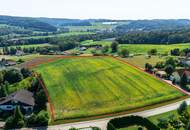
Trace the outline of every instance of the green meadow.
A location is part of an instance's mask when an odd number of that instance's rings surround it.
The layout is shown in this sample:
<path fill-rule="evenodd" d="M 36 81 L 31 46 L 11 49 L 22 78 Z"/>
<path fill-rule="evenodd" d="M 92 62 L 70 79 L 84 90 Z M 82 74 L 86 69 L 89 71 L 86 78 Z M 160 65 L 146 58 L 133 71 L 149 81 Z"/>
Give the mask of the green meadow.
<path fill-rule="evenodd" d="M 50 96 L 55 109 L 55 113 L 56 119 L 72 119 L 93 116 L 101 115 L 118 112 L 130 110 L 137 108 L 160 103 L 176 99 L 185 95 L 180 92 L 167 84 L 141 71 L 122 62 L 117 60 L 110 57 L 97 57 L 85 58 L 79 57 L 81 58 L 68 58 L 56 60 L 57 61 L 42 64 L 33 69 L 38 72 L 42 75 L 42 76 Z"/>
<path fill-rule="evenodd" d="M 169 53 L 172 49 L 179 48 L 181 50 L 186 48 L 190 48 L 190 43 L 181 43 L 177 44 L 164 45 L 146 44 L 119 44 L 119 49 L 125 48 L 132 54 L 141 53 L 139 54 L 144 54 L 148 52 L 149 50 L 153 49 L 157 49 L 158 53 L 165 54 L 165 53 Z M 90 45 L 97 44 L 105 46 L 106 45 L 110 46 L 112 42 L 110 41 L 99 41 L 88 40 L 81 42 L 81 44 L 86 45 Z"/>

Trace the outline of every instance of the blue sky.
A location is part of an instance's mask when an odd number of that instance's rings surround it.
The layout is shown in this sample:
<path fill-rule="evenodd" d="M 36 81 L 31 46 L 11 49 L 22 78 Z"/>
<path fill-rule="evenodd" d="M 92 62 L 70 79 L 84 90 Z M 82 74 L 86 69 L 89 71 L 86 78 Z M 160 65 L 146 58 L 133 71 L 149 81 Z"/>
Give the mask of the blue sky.
<path fill-rule="evenodd" d="M 170 19 L 185 18 L 190 19 L 190 0 L 0 0 L 0 15 L 24 16 L 39 17 L 43 17 L 66 18 L 77 18 L 81 19 L 96 18 L 120 19 Z"/>

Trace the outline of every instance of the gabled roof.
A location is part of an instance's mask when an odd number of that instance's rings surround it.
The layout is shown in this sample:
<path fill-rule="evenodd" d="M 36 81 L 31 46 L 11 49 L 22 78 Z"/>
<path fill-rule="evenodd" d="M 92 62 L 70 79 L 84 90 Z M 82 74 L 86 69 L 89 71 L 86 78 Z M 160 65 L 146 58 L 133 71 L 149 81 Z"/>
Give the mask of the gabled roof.
<path fill-rule="evenodd" d="M 33 106 L 35 105 L 34 96 L 33 98 L 33 93 L 28 91 L 29 90 L 23 90 L 25 89 L 18 91 L 11 94 L 6 97 L 0 98 L 0 105 L 1 105 L 10 101 L 18 102 L 23 103 L 27 105 Z"/>

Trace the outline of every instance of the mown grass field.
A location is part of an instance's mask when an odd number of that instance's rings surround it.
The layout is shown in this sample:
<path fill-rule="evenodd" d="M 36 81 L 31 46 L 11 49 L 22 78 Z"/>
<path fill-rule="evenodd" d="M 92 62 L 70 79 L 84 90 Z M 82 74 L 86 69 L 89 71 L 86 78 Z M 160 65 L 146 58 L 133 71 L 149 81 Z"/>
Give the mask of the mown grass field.
<path fill-rule="evenodd" d="M 118 112 L 124 111 L 159 103 L 170 100 L 180 97 L 185 95 L 161 81 L 141 71 L 122 62 L 117 60 L 110 57 L 91 57 L 85 58 L 79 57 L 81 58 L 68 58 L 57 60 L 56 61 L 42 64 L 33 69 L 42 74 L 43 79 L 49 92 L 52 102 L 55 108 L 55 113 L 56 119 L 66 119 L 86 117 Z"/>
<path fill-rule="evenodd" d="M 153 64 L 151 65 L 156 65 L 157 62 L 165 61 L 167 58 L 167 57 L 151 56 L 151 58 L 148 58 L 144 55 L 140 55 L 138 56 L 131 57 L 127 58 L 125 58 L 123 59 L 130 63 L 141 68 L 145 68 L 145 64 L 148 63 Z"/>

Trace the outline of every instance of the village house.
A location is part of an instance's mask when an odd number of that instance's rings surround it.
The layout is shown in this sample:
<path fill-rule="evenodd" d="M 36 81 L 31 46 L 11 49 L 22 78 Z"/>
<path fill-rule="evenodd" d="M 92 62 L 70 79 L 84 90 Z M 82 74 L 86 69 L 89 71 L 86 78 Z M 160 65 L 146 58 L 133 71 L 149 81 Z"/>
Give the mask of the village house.
<path fill-rule="evenodd" d="M 17 50 L 15 55 L 18 56 L 22 56 L 26 54 L 21 50 Z"/>
<path fill-rule="evenodd" d="M 33 98 L 33 93 L 23 89 L 23 90 L 18 91 L 11 94 L 6 97 L 0 98 L 0 109 L 6 111 L 11 111 L 15 109 L 17 107 L 15 106 L 20 106 L 20 108 L 25 110 L 27 112 L 32 112 L 33 108 L 35 104 L 34 97 Z"/>
<path fill-rule="evenodd" d="M 156 76 L 162 78 L 166 78 L 167 75 L 165 71 L 157 71 L 155 74 Z"/>

